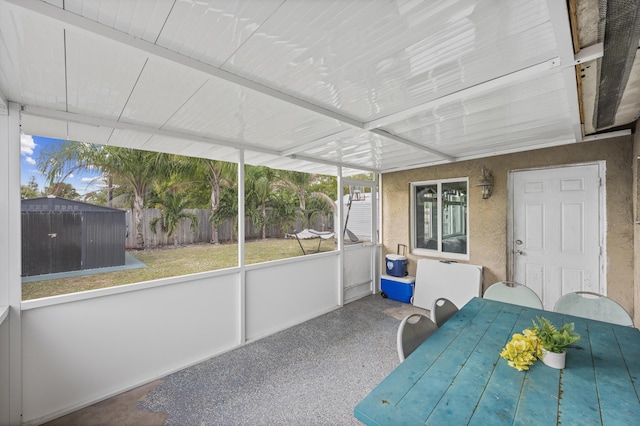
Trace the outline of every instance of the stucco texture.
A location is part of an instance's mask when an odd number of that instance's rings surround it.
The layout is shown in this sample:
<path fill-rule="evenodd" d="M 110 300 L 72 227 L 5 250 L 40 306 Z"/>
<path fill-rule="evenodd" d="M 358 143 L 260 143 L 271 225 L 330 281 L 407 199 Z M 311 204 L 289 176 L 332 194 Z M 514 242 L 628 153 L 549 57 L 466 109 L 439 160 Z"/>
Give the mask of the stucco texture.
<path fill-rule="evenodd" d="M 410 248 L 410 182 L 462 177 L 469 177 L 470 192 L 468 197 L 470 254 L 468 263 L 484 266 L 483 283 L 484 290 L 493 283 L 510 278 L 507 251 L 508 176 L 511 171 L 604 161 L 606 170 L 606 213 L 607 295 L 617 301 L 632 315 L 634 311 L 634 255 L 633 182 L 633 159 L 634 145 L 632 135 L 618 138 L 579 143 L 531 151 L 446 164 L 386 174 L 382 176 L 382 199 L 383 255 L 396 252 L 397 244 L 405 244 Z M 481 178 L 481 170 L 483 166 L 492 172 L 494 177 L 493 196 L 483 201 L 480 188 L 473 187 Z M 409 275 L 415 275 L 418 256 L 407 252 Z"/>
<path fill-rule="evenodd" d="M 639 184 L 640 176 L 639 164 L 640 160 L 640 135 L 638 135 L 638 127 L 636 124 L 636 130 L 634 134 L 632 164 L 633 174 L 633 187 L 632 196 L 633 202 L 634 236 L 634 308 L 634 322 L 636 326 L 640 325 L 640 285 L 637 284 L 640 283 L 640 225 L 638 222 L 640 219 L 640 202 L 639 198 L 640 186 Z"/>

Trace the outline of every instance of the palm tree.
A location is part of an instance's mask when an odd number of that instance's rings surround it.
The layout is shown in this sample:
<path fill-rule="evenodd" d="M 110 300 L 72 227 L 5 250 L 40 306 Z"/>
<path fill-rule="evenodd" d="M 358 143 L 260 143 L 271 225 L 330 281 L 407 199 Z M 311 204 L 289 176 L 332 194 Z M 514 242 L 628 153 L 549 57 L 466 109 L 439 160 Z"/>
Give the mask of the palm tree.
<path fill-rule="evenodd" d="M 177 192 L 167 191 L 162 198 L 156 196 L 152 201 L 152 206 L 161 210 L 161 216 L 152 219 L 149 224 L 152 232 L 156 233 L 158 223 L 160 223 L 161 229 L 166 232 L 168 237 L 173 237 L 174 246 L 178 247 L 178 237 L 174 236 L 179 227 L 180 223 L 184 220 L 189 219 L 192 233 L 198 231 L 198 216 L 184 211 L 189 205 L 190 201 L 184 192 Z"/>
<path fill-rule="evenodd" d="M 221 190 L 225 187 L 229 187 L 235 185 L 237 178 L 237 164 L 223 161 L 192 157 L 183 157 L 177 156 L 177 160 L 183 163 L 183 171 L 185 178 L 193 182 L 206 182 L 210 189 L 210 199 L 211 215 L 210 219 L 213 224 L 213 218 L 220 205 L 220 200 Z M 215 244 L 219 244 L 218 234 L 215 230 L 215 225 L 211 242 Z"/>
<path fill-rule="evenodd" d="M 262 240 L 266 238 L 266 226 L 268 222 L 267 207 L 272 197 L 272 187 L 274 176 L 274 170 L 263 166 L 247 166 L 245 175 L 246 207 L 247 216 L 250 217 L 255 225 L 260 227 Z"/>
<path fill-rule="evenodd" d="M 311 193 L 307 203 L 307 208 L 305 211 L 305 218 L 308 224 L 314 223 L 317 217 L 323 217 L 323 226 L 326 225 L 327 220 L 334 212 L 332 207 L 333 201 L 329 197 L 329 203 L 327 199 L 327 195 L 318 193 Z M 326 229 L 320 229 L 323 231 Z M 321 196 L 325 195 L 325 197 Z"/>
<path fill-rule="evenodd" d="M 276 189 L 273 193 L 269 204 L 270 206 L 269 214 L 267 223 L 270 225 L 277 225 L 282 233 L 288 233 L 292 232 L 296 219 L 299 214 L 299 209 L 297 205 L 297 197 L 289 190 Z"/>
<path fill-rule="evenodd" d="M 212 212 L 211 219 L 212 224 L 216 228 L 226 220 L 232 220 L 234 224 L 231 239 L 233 241 L 237 232 L 238 218 L 238 210 L 237 187 L 234 186 L 230 187 L 223 187 L 220 194 L 219 205 L 215 212 Z"/>
<path fill-rule="evenodd" d="M 62 181 L 75 170 L 82 169 L 96 169 L 104 173 L 120 179 L 131 185 L 134 193 L 133 209 L 136 234 L 136 245 L 138 249 L 144 249 L 144 243 L 142 217 L 145 194 L 155 178 L 162 179 L 170 175 L 181 166 L 171 155 L 167 154 L 109 146 L 102 146 L 72 141 L 67 141 L 57 146 L 52 145 L 52 149 L 41 153 L 38 164 L 41 171 L 51 184 Z"/>
<path fill-rule="evenodd" d="M 278 177 L 281 179 L 281 184 L 295 192 L 299 200 L 300 213 L 304 221 L 307 228 L 311 228 L 311 214 L 307 214 L 307 202 L 309 198 L 313 196 L 322 200 L 330 206 L 335 216 L 335 214 L 337 207 L 333 199 L 327 195 L 321 192 L 309 192 L 309 188 L 313 185 L 316 175 L 302 172 L 290 171 L 279 171 Z"/>

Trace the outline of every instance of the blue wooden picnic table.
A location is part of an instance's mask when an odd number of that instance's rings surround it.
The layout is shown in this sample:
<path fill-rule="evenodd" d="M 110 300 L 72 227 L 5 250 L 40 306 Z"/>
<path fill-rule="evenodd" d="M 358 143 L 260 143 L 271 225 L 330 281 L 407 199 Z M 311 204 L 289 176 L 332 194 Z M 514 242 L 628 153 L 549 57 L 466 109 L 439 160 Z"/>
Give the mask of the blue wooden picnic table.
<path fill-rule="evenodd" d="M 355 417 L 368 425 L 543 425 L 640 425 L 640 333 L 638 329 L 479 298 L 474 298 L 394 370 L 354 408 Z M 558 326 L 572 321 L 582 340 L 567 350 L 565 370 L 553 369 L 538 361 L 527 371 L 517 371 L 500 357 L 501 350 L 514 334 L 532 326 L 532 320 L 542 315 Z"/>

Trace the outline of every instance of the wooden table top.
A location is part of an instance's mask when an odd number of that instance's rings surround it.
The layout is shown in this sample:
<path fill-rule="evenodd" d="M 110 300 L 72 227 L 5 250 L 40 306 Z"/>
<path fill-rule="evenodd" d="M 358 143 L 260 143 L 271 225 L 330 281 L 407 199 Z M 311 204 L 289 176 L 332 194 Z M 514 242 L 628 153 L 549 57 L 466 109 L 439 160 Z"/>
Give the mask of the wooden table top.
<path fill-rule="evenodd" d="M 474 298 L 467 304 L 380 383 L 354 410 L 355 417 L 368 425 L 465 425 L 504 425 L 521 424 L 544 425 L 564 424 L 591 425 L 640 425 L 640 333 L 638 329 L 478 298 Z M 532 320 L 542 315 L 559 327 L 566 322 L 573 322 L 582 339 L 567 351 L 565 370 L 553 369 L 538 361 L 527 371 L 519 371 L 509 366 L 500 355 L 501 350 L 514 334 L 532 326 Z"/>

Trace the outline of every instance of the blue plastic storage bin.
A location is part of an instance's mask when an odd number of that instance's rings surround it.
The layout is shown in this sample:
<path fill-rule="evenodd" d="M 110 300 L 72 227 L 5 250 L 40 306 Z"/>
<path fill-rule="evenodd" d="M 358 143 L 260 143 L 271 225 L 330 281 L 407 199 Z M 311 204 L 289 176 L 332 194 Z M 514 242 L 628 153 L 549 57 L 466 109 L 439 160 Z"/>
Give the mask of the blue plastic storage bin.
<path fill-rule="evenodd" d="M 387 275 L 381 275 L 381 294 L 383 297 L 387 297 L 391 299 L 406 303 L 411 303 L 411 299 L 413 295 L 415 281 L 415 277 L 413 276 L 396 277 Z"/>

